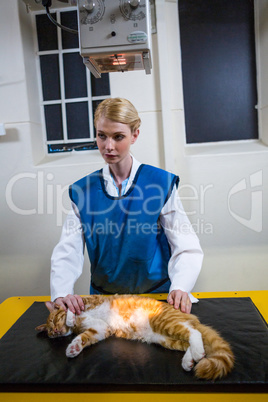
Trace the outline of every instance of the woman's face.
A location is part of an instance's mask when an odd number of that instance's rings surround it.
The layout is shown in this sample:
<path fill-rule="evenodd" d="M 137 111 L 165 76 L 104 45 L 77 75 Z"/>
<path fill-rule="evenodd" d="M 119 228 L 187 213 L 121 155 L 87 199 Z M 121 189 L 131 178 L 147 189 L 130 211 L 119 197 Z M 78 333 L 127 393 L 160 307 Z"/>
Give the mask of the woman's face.
<path fill-rule="evenodd" d="M 129 125 L 113 121 L 104 117 L 102 117 L 96 122 L 97 144 L 98 148 L 101 154 L 104 159 L 108 164 L 112 164 L 119 163 L 125 159 L 129 154 L 130 146 L 137 140 L 139 133 L 139 129 L 132 133 Z"/>

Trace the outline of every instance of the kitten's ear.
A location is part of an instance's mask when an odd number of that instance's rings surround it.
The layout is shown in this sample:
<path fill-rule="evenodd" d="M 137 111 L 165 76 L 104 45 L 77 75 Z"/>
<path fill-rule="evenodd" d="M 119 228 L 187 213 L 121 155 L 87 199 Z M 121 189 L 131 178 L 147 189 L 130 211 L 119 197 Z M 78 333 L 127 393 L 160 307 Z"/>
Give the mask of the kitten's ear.
<path fill-rule="evenodd" d="M 35 328 L 36 331 L 41 332 L 47 332 L 47 325 L 45 324 L 43 324 Z"/>
<path fill-rule="evenodd" d="M 47 308 L 49 311 L 50 312 L 52 312 L 53 311 L 55 307 L 55 303 L 50 301 L 46 301 L 48 302 L 45 302 L 45 304 Z"/>

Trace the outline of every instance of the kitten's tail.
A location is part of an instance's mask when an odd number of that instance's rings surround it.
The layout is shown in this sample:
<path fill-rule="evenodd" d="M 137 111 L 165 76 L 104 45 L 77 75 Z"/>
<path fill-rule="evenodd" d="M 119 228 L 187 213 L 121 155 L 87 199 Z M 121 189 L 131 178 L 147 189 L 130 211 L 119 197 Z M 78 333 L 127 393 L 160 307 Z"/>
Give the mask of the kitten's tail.
<path fill-rule="evenodd" d="M 213 329 L 207 326 L 199 324 L 196 329 L 201 332 L 206 356 L 198 362 L 194 369 L 197 377 L 202 379 L 213 380 L 226 376 L 232 369 L 234 365 L 234 356 L 229 344 Z"/>

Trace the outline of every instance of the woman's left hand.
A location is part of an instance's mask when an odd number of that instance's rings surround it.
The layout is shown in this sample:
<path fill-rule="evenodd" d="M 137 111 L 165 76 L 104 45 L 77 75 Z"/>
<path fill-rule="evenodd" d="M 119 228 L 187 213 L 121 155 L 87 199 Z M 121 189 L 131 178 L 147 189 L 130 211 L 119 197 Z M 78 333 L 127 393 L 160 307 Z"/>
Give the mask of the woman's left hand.
<path fill-rule="evenodd" d="M 192 304 L 189 297 L 188 293 L 180 290 L 174 290 L 168 295 L 167 300 L 167 302 L 172 305 L 173 305 L 175 309 L 179 309 L 179 307 L 182 312 L 189 314 L 191 311 Z"/>

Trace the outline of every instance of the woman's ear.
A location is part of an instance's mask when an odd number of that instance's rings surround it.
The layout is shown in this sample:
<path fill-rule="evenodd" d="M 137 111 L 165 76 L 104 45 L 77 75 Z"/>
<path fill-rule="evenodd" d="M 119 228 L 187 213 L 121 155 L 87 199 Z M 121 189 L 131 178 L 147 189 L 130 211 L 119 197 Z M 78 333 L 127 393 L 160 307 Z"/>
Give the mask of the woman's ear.
<path fill-rule="evenodd" d="M 135 130 L 132 134 L 131 144 L 134 144 L 136 141 L 138 137 L 140 132 L 138 128 L 137 130 Z"/>

